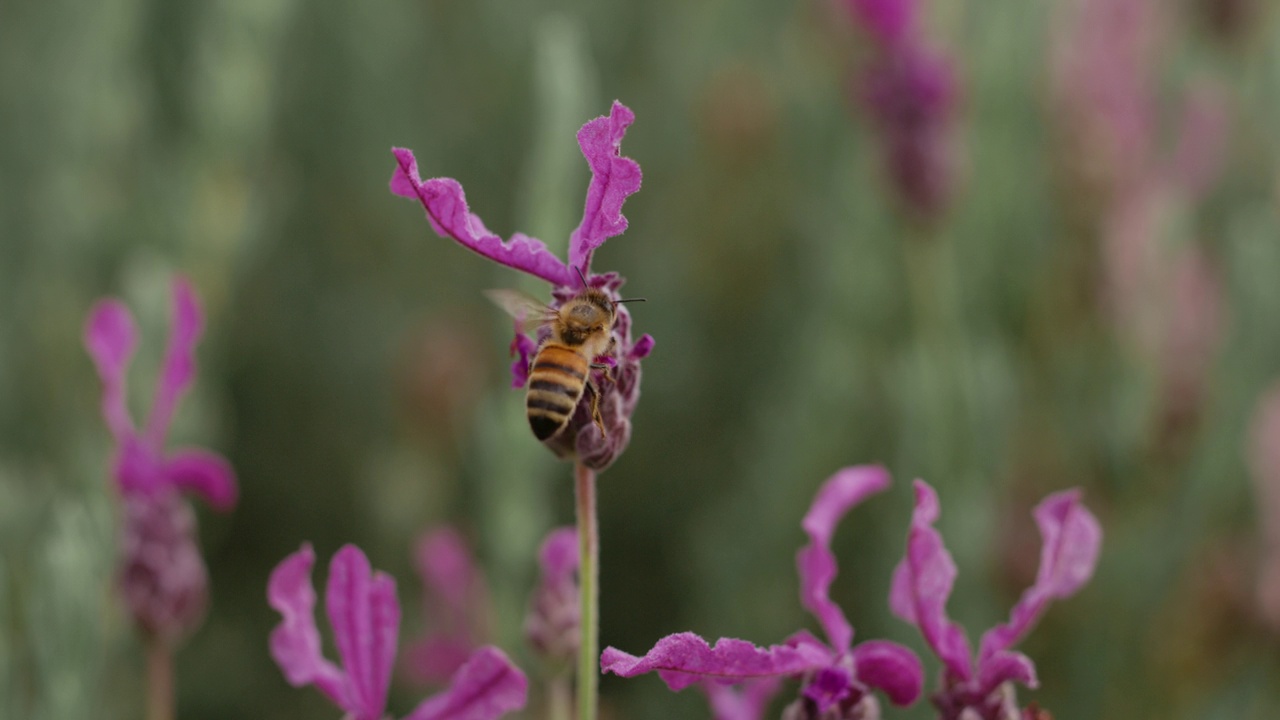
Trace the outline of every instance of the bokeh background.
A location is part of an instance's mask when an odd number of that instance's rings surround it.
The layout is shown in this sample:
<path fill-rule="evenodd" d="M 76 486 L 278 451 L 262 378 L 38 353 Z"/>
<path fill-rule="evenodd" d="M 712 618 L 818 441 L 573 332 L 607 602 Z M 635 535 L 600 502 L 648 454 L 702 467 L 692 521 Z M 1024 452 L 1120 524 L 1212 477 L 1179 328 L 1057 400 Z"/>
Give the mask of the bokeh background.
<path fill-rule="evenodd" d="M 1002 617 L 1034 575 L 1039 542 L 1028 510 L 1048 491 L 1079 485 L 1107 532 L 1096 577 L 1077 597 L 1055 606 L 1022 648 L 1037 661 L 1044 688 L 1020 693 L 1065 718 L 1274 718 L 1280 698 L 1280 540 L 1279 429 L 1256 422 L 1280 366 L 1280 14 L 1264 0 L 1068 0 L 989 4 L 932 0 L 917 7 L 925 38 L 952 67 L 958 88 L 944 143 L 954 162 L 946 207 L 924 219 L 902 206 L 882 159 L 885 134 L 857 93 L 874 44 L 836 0 L 599 2 L 244 0 L 8 0 L 0 10 L 0 717 L 129 719 L 142 715 L 143 651 L 112 591 L 117 513 L 96 377 L 79 337 L 92 300 L 114 294 L 132 306 L 144 332 L 130 387 L 135 412 L 146 406 L 167 330 L 169 279 L 190 276 L 209 314 L 197 385 L 177 415 L 174 440 L 223 451 L 238 470 L 242 500 L 228 516 L 198 510 L 213 585 L 210 615 L 177 656 L 179 718 L 335 718 L 316 691 L 289 689 L 267 654 L 266 578 L 275 563 L 309 539 L 322 559 L 350 541 L 399 579 L 404 644 L 424 625 L 410 549 L 420 531 L 452 523 L 471 541 L 491 586 L 493 639 L 537 675 L 520 630 L 542 534 L 572 519 L 571 471 L 531 438 L 506 370 L 510 324 L 480 295 L 483 288 L 533 285 L 433 234 L 417 205 L 388 193 L 392 144 L 414 148 L 424 176 L 455 176 L 492 230 L 534 234 L 562 253 L 590 176 L 573 140 L 576 128 L 620 98 L 638 116 L 622 148 L 644 168 L 644 188 L 625 204 L 631 229 L 598 252 L 596 266 L 626 274 L 638 331 L 655 335 L 630 449 L 601 477 L 602 643 L 638 653 L 680 629 L 771 643 L 812 622 L 799 605 L 793 555 L 804 539 L 798 524 L 818 484 L 843 464 L 885 462 L 894 488 L 851 513 L 835 538 L 841 571 L 833 591 L 863 638 L 888 637 L 921 649 L 917 632 L 887 612 L 889 571 L 902 553 L 913 477 L 926 477 L 942 495 L 942 530 L 961 570 L 949 610 L 976 635 Z M 656 678 L 607 679 L 601 693 L 609 718 L 705 718 L 709 711 L 695 691 L 672 695 Z M 426 691 L 397 683 L 391 709 L 404 714 Z M 891 717 L 930 718 L 925 703 Z"/>

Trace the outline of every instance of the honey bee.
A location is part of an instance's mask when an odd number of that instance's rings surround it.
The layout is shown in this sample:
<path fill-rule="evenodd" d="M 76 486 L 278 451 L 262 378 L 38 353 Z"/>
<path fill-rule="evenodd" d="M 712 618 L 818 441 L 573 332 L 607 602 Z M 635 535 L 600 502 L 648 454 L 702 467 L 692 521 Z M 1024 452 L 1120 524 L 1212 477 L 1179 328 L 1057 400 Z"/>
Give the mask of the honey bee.
<path fill-rule="evenodd" d="M 602 290 L 588 287 L 583 277 L 583 289 L 557 310 L 524 293 L 514 290 L 491 290 L 485 294 L 522 324 L 534 319 L 538 326 L 548 326 L 551 334 L 537 348 L 530 366 L 526 396 L 526 414 L 535 437 L 544 442 L 556 437 L 567 425 L 587 389 L 591 390 L 591 416 L 602 435 L 606 434 L 600 410 L 600 390 L 591 375 L 593 370 L 610 371 L 610 364 L 594 362 L 597 357 L 612 357 L 615 344 L 612 332 L 617 316 L 617 304 L 644 299 L 638 298 L 615 301 Z"/>

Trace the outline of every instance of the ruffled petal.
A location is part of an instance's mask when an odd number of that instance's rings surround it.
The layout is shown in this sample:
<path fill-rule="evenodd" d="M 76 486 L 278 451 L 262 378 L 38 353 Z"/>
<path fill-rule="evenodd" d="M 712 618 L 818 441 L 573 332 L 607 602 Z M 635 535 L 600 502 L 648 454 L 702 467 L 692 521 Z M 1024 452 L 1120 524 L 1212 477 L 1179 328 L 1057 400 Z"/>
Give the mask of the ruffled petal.
<path fill-rule="evenodd" d="M 133 424 L 126 405 L 126 372 L 136 347 L 138 336 L 136 325 L 127 307 L 117 300 L 110 299 L 97 302 L 92 309 L 84 330 L 84 342 L 104 386 L 102 410 L 109 429 L 117 441 L 121 442 L 133 432 Z"/>
<path fill-rule="evenodd" d="M 857 679 L 864 684 L 882 690 L 894 705 L 905 706 L 914 703 L 921 693 L 924 675 L 921 662 L 914 652 L 904 646 L 888 641 L 875 640 L 859 644 L 852 652 Z"/>
<path fill-rule="evenodd" d="M 1075 593 L 1092 577 L 1099 553 L 1102 534 L 1098 521 L 1080 501 L 1080 490 L 1073 489 L 1049 495 L 1033 511 L 1043 539 L 1040 564 L 1035 583 L 1026 591 L 1012 610 L 1009 622 L 995 627 L 984 634 L 981 644 L 980 663 L 988 657 L 1017 643 L 1037 621 L 1051 600 L 1064 599 Z"/>
<path fill-rule="evenodd" d="M 1024 654 L 1008 650 L 998 651 L 981 662 L 979 673 L 980 693 L 984 695 L 993 691 L 1005 682 L 1017 682 L 1033 689 L 1039 685 L 1034 663 Z"/>
<path fill-rule="evenodd" d="M 421 703 L 405 720 L 492 720 L 512 711 L 523 708 L 527 699 L 527 678 L 501 651 L 493 647 L 488 646 L 478 649 L 453 677 L 449 689 Z"/>
<path fill-rule="evenodd" d="M 224 511 L 230 510 L 236 503 L 238 492 L 234 470 L 222 456 L 204 450 L 191 449 L 176 452 L 165 461 L 164 475 L 173 486 L 195 494 L 203 499 L 215 510 Z"/>
<path fill-rule="evenodd" d="M 391 671 L 396 654 L 400 609 L 396 598 L 394 580 L 382 573 L 373 573 L 367 558 L 358 547 L 348 544 L 338 551 L 331 562 L 326 592 L 326 610 L 335 633 L 336 644 L 348 679 L 349 694 L 355 707 L 347 708 L 361 720 L 381 718 L 385 709 Z"/>
<path fill-rule="evenodd" d="M 832 646 L 839 652 L 848 650 L 852 641 L 853 631 L 840 608 L 828 596 L 830 585 L 837 573 L 836 559 L 830 549 L 830 543 L 836 526 L 845 513 L 871 494 L 886 489 L 890 481 L 888 472 L 881 466 L 857 466 L 841 469 L 821 487 L 802 523 L 803 528 L 810 538 L 810 543 L 797 554 L 797 566 L 800 578 L 800 594 L 803 605 L 812 612 L 822 625 Z"/>
<path fill-rule="evenodd" d="M 442 237 L 448 237 L 477 253 L 499 263 L 531 274 L 556 285 L 570 286 L 578 282 L 576 275 L 539 240 L 516 232 L 507 243 L 486 229 L 480 218 L 469 212 L 462 186 L 452 178 L 438 178 L 421 181 L 413 152 L 403 148 L 392 148 L 398 164 L 390 182 L 390 190 L 398 195 L 419 200 L 433 229 Z"/>
<path fill-rule="evenodd" d="M 699 684 L 700 689 L 706 694 L 712 710 L 713 720 L 762 720 L 770 702 L 782 685 L 782 677 L 769 677 L 746 682 L 739 687 L 726 685 L 712 681 L 706 681 Z"/>
<path fill-rule="evenodd" d="M 173 281 L 172 322 L 170 335 L 163 362 L 151 413 L 147 425 L 147 436 L 154 447 L 162 447 L 176 407 L 183 393 L 189 388 L 195 377 L 195 347 L 203 331 L 203 316 L 189 282 L 180 276 Z"/>
<path fill-rule="evenodd" d="M 570 265 L 581 268 L 585 274 L 589 271 L 591 254 L 608 239 L 624 232 L 629 224 L 621 212 L 622 206 L 627 197 L 641 188 L 641 171 L 637 162 L 620 155 L 620 145 L 628 127 L 635 121 L 634 112 L 615 100 L 608 116 L 599 117 L 586 123 L 579 131 L 577 136 L 580 147 L 592 171 L 592 179 L 588 188 L 583 218 L 577 229 L 571 234 L 569 248 Z"/>
<path fill-rule="evenodd" d="M 939 534 L 933 525 L 940 513 L 937 495 L 930 485 L 917 479 L 914 485 L 916 500 L 911 527 L 908 534 L 906 554 L 894 571 L 890 596 L 890 608 L 897 616 L 919 628 L 925 640 L 946 666 L 954 679 L 969 680 L 972 676 L 972 663 L 968 640 L 963 630 L 949 619 L 945 609 L 956 575 L 956 567 Z"/>
<path fill-rule="evenodd" d="M 291 685 L 295 687 L 312 684 L 343 710 L 355 711 L 346 693 L 346 679 L 342 671 L 321 656 L 321 641 L 314 619 L 315 594 L 310 577 L 315 557 L 311 545 L 305 542 L 299 551 L 288 556 L 274 569 L 269 579 L 267 595 L 269 604 L 283 616 L 281 623 L 272 630 L 269 641 L 271 655 Z"/>
<path fill-rule="evenodd" d="M 689 631 L 663 637 L 644 657 L 637 657 L 610 647 L 603 652 L 601 658 L 602 671 L 629 678 L 656 671 L 672 691 L 677 691 L 704 680 L 712 680 L 730 683 L 759 678 L 794 675 L 825 666 L 831 659 L 830 651 L 807 644 L 798 646 L 784 645 L 762 648 L 743 640 L 720 638 L 713 648 L 700 637 Z"/>

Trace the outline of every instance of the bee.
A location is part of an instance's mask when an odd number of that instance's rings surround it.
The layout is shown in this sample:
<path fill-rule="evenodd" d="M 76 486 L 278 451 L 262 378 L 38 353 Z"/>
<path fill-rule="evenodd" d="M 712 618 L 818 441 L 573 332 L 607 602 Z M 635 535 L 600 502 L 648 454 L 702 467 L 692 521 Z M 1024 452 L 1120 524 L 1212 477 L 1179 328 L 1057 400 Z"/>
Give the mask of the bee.
<path fill-rule="evenodd" d="M 526 414 L 535 437 L 544 442 L 556 437 L 567 425 L 587 389 L 591 390 L 591 413 L 593 422 L 603 435 L 607 435 L 600 411 L 601 392 L 591 374 L 593 370 L 610 371 L 611 364 L 594 362 L 598 357 L 612 357 L 615 347 L 612 331 L 617 318 L 617 304 L 644 299 L 636 298 L 615 301 L 605 292 L 588 286 L 579 269 L 584 288 L 557 310 L 524 293 L 514 290 L 489 290 L 487 296 L 521 323 L 536 320 L 537 327 L 548 326 L 551 334 L 536 349 L 529 371 L 526 398 Z"/>

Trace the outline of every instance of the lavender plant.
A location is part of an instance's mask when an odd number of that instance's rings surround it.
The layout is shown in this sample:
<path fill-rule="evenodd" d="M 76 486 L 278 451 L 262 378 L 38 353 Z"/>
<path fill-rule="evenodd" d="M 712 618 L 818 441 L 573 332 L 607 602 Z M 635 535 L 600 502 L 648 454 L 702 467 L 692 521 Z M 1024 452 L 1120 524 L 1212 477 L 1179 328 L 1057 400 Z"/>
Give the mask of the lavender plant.
<path fill-rule="evenodd" d="M 1030 631 L 1052 600 L 1063 599 L 1076 593 L 1093 576 L 1102 536 L 1098 521 L 1080 502 L 1078 490 L 1063 491 L 1046 497 L 1033 512 L 1043 539 L 1039 569 L 1035 581 L 1011 611 L 1010 620 L 987 631 L 981 638 L 978 655 L 973 657 L 965 631 L 947 617 L 945 607 L 957 572 L 953 561 L 934 525 L 940 512 L 937 494 L 926 482 L 915 481 L 915 509 L 907 539 L 906 554 L 894 572 L 890 603 L 894 613 L 917 628 L 943 665 L 939 689 L 931 696 L 942 720 L 1039 720 L 1039 709 L 1018 709 L 1014 682 L 1034 689 L 1038 684 L 1035 666 L 1029 657 L 1010 649 Z"/>
<path fill-rule="evenodd" d="M 580 589 L 583 618 L 578 670 L 578 720 L 593 720 L 596 715 L 598 630 L 598 530 L 596 516 L 595 473 L 610 466 L 630 443 L 631 419 L 640 395 L 640 361 L 650 353 L 655 342 L 648 333 L 632 341 L 630 316 L 617 293 L 626 280 L 618 273 L 592 274 L 592 254 L 607 240 L 624 232 L 628 224 L 621 211 L 625 199 L 641 187 L 640 165 L 620 154 L 620 143 L 635 117 L 631 110 L 615 100 L 609 114 L 587 122 L 578 133 L 578 143 L 592 171 L 582 221 L 569 237 L 568 264 L 555 257 L 541 241 L 518 232 L 506 242 L 489 231 L 478 217 L 469 211 L 461 185 L 450 177 L 421 180 L 412 150 L 393 148 L 397 164 L 390 183 L 392 193 L 419 200 L 434 231 L 493 261 L 532 275 L 552 284 L 550 308 L 557 309 L 588 287 L 601 291 L 612 300 L 617 319 L 610 331 L 613 356 L 594 358 L 610 371 L 593 373 L 594 388 L 598 388 L 599 398 L 582 397 L 566 426 L 545 442 L 558 456 L 575 459 L 575 489 L 581 563 Z M 541 327 L 537 343 L 518 327 L 510 349 L 517 359 L 512 369 L 514 387 L 521 387 L 528 381 L 529 361 L 549 332 Z M 593 422 L 592 403 L 598 404 L 602 419 L 598 426 Z"/>
<path fill-rule="evenodd" d="M 419 539 L 415 548 L 415 563 L 424 591 L 424 616 L 432 630 L 410 646 L 405 656 L 406 673 L 413 681 L 434 685 L 444 685 L 488 634 L 485 628 L 488 592 L 482 573 L 477 568 L 466 541 L 457 530 L 451 527 L 440 527 L 425 533 Z"/>
<path fill-rule="evenodd" d="M 353 720 L 385 720 L 387 696 L 397 649 L 400 610 L 393 577 L 372 571 L 366 555 L 355 545 L 342 546 L 331 561 L 325 603 L 341 661 L 341 668 L 323 657 L 319 632 L 314 621 L 315 592 L 309 579 L 316 555 L 309 544 L 284 559 L 270 575 L 267 601 L 282 615 L 282 621 L 270 634 L 271 655 L 292 686 L 313 685 Z M 492 720 L 525 706 L 528 680 L 497 647 L 480 647 L 456 670 L 447 689 L 421 702 L 403 720 Z"/>
<path fill-rule="evenodd" d="M 891 641 L 871 640 L 853 645 L 854 632 L 840 607 L 828 597 L 838 567 L 829 546 L 837 524 L 850 509 L 889 486 L 889 473 L 880 466 L 856 466 L 840 470 L 822 485 L 802 523 L 810 542 L 796 554 L 801 602 L 825 629 L 826 643 L 802 629 L 781 644 L 762 648 L 742 639 L 720 638 L 713 647 L 697 634 L 686 632 L 666 636 L 641 658 L 610 647 L 601 655 L 601 670 L 629 678 L 656 671 L 671 690 L 677 691 L 693 685 L 710 686 L 755 682 L 775 678 L 800 677 L 802 681 L 800 697 L 786 708 L 787 720 L 871 720 L 880 717 L 880 706 L 872 690 L 881 690 L 895 705 L 909 705 L 919 697 L 924 674 L 919 659 L 911 650 Z M 739 713 L 723 717 L 755 718 L 766 701 L 770 685 L 748 687 L 742 698 L 726 698 L 723 690 L 712 689 L 709 693 L 714 706 Z"/>
<path fill-rule="evenodd" d="M 172 653 L 181 640 L 200 624 L 208 604 L 208 575 L 198 544 L 194 513 L 179 492 L 192 492 L 218 511 L 229 511 L 236 503 L 237 489 L 233 469 L 223 457 L 205 450 L 185 449 L 170 453 L 165 450 L 166 437 L 179 400 L 195 379 L 194 349 L 203 329 L 203 317 L 189 283 L 181 276 L 173 281 L 173 324 L 149 418 L 144 427 L 136 428 L 126 405 L 126 374 L 137 343 L 137 327 L 126 305 L 115 299 L 100 300 L 92 309 L 84 333 L 85 344 L 104 385 L 102 412 L 116 445 L 111 469 L 122 504 L 118 585 L 126 606 L 148 643 L 148 717 L 157 720 L 173 716 Z"/>

